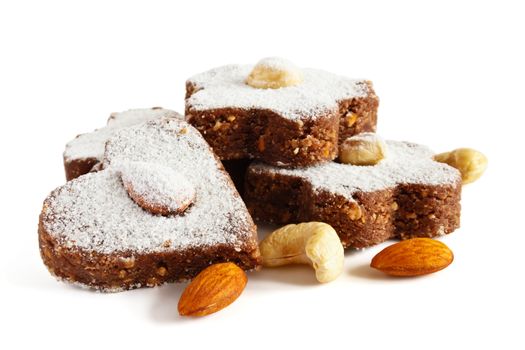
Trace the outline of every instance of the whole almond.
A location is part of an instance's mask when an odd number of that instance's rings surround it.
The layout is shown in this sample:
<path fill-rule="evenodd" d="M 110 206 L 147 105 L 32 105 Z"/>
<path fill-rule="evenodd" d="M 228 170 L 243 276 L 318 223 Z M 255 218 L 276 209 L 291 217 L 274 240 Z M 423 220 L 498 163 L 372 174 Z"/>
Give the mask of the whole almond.
<path fill-rule="evenodd" d="M 233 263 L 228 262 L 215 264 L 208 267 L 199 273 L 186 288 L 182 294 L 178 304 L 178 311 L 181 316 L 205 316 L 216 312 L 224 308 L 229 305 L 238 298 L 246 286 L 247 280 L 247 276 L 243 270 Z"/>
<path fill-rule="evenodd" d="M 389 246 L 377 254 L 372 260 L 370 266 L 392 276 L 418 276 L 432 273 L 443 269 L 452 263 L 453 259 L 453 253 L 444 243 L 430 238 L 412 238 Z"/>

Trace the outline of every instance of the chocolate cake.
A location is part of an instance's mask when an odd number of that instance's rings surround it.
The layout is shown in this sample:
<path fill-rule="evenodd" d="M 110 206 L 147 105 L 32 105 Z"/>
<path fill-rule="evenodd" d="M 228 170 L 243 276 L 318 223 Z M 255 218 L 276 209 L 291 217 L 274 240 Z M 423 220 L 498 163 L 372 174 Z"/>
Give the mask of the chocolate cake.
<path fill-rule="evenodd" d="M 255 226 L 246 208 L 221 164 L 198 131 L 185 122 L 175 118 L 166 118 L 116 130 L 107 141 L 101 170 L 87 174 L 71 181 L 53 191 L 44 202 L 39 222 L 39 240 L 41 255 L 50 272 L 60 279 L 103 291 L 117 291 L 188 279 L 193 277 L 208 265 L 219 262 L 232 261 L 245 270 L 256 269 L 260 263 Z M 159 208 L 169 208 L 169 215 L 157 215 Z"/>
<path fill-rule="evenodd" d="M 249 159 L 240 159 L 238 160 L 223 160 L 222 162 L 225 169 L 230 176 L 237 190 L 242 197 L 244 197 L 245 176 L 247 171 L 248 167 L 253 161 Z"/>
<path fill-rule="evenodd" d="M 426 147 L 406 142 L 387 141 L 387 157 L 376 165 L 370 166 L 358 166 L 333 162 L 304 168 L 288 169 L 255 162 L 249 166 L 246 177 L 245 200 L 249 210 L 256 220 L 281 224 L 314 221 L 326 222 L 336 229 L 344 246 L 360 248 L 378 244 L 390 238 L 433 237 L 449 233 L 459 227 L 460 215 L 461 175 L 456 169 L 433 160 L 433 153 Z"/>
<path fill-rule="evenodd" d="M 68 181 L 87 173 L 102 161 L 104 150 L 104 145 L 114 132 L 123 127 L 127 127 L 151 120 L 166 117 L 175 117 L 184 118 L 176 112 L 158 107 L 138 109 L 133 109 L 118 113 L 112 113 L 107 122 L 107 126 L 85 134 L 81 134 L 66 144 L 65 150 L 63 154 L 66 177 Z"/>
<path fill-rule="evenodd" d="M 244 82 L 254 67 L 247 65 L 226 65 L 191 77 L 186 84 L 186 119 L 197 128 L 212 147 L 221 160 L 258 159 L 276 166 L 307 166 L 334 159 L 337 155 L 339 142 L 352 135 L 367 131 L 375 131 L 377 116 L 378 99 L 370 81 L 350 79 L 319 70 L 311 69 L 303 69 L 304 80 L 297 85 L 274 89 L 255 88 Z M 289 64 L 285 60 L 272 59 L 271 64 L 286 70 Z"/>

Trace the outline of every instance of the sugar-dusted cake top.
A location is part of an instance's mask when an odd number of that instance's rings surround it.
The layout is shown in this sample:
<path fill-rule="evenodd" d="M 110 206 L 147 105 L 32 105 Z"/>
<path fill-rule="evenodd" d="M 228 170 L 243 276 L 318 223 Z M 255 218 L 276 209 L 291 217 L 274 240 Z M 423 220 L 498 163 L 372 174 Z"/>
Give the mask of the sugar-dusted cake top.
<path fill-rule="evenodd" d="M 342 195 L 350 199 L 355 192 L 371 192 L 395 187 L 399 184 L 412 184 L 441 185 L 454 184 L 461 181 L 460 173 L 454 168 L 442 163 L 432 160 L 433 152 L 425 146 L 407 142 L 387 141 L 387 157 L 376 165 L 370 166 L 359 166 L 334 162 L 330 162 L 306 168 L 288 169 L 275 167 L 259 163 L 252 164 L 249 168 L 253 171 L 268 172 L 302 178 L 311 183 L 314 191 L 326 191 Z"/>
<path fill-rule="evenodd" d="M 65 161 L 69 161 L 79 159 L 86 159 L 93 158 L 100 161 L 102 159 L 104 151 L 104 146 L 106 142 L 116 129 L 104 127 L 91 132 L 79 135 L 67 143 L 63 155 Z"/>
<path fill-rule="evenodd" d="M 182 120 L 170 119 L 156 120 L 116 131 L 107 143 L 104 161 L 104 170 L 80 177 L 55 190 L 46 201 L 43 211 L 43 223 L 47 232 L 68 246 L 103 253 L 110 253 L 118 251 L 149 252 L 223 244 L 239 248 L 254 240 L 255 228 L 245 206 L 222 167 L 198 131 Z M 168 216 L 153 215 L 144 210 L 131 199 L 123 185 L 120 172 L 124 168 L 118 165 L 129 161 L 152 163 L 152 171 L 159 166 L 172 168 L 190 182 L 195 191 L 195 199 L 183 214 Z M 128 172 L 128 176 L 145 176 L 146 172 Z M 133 178 L 133 183 L 141 183 L 141 178 Z"/>
<path fill-rule="evenodd" d="M 182 116 L 177 112 L 159 107 L 154 107 L 152 108 L 145 108 L 131 109 L 121 112 L 116 113 L 112 113 L 108 119 L 107 123 L 107 127 L 113 128 L 126 127 L 134 125 L 145 122 L 150 120 L 159 119 L 165 117 L 176 117 L 181 118 Z"/>
<path fill-rule="evenodd" d="M 366 81 L 351 79 L 320 70 L 306 68 L 301 70 L 302 74 L 302 81 L 297 85 L 273 89 L 254 88 L 245 82 L 255 66 L 250 65 L 226 65 L 202 73 L 189 78 L 187 82 L 193 86 L 195 92 L 187 98 L 186 103 L 189 110 L 205 110 L 227 108 L 256 109 L 266 109 L 271 110 L 286 118 L 295 119 L 316 118 L 336 109 L 338 101 L 367 95 L 369 87 Z M 289 62 L 273 59 L 267 59 L 269 67 L 279 69 L 287 69 Z"/>
<path fill-rule="evenodd" d="M 164 117 L 176 117 L 183 118 L 180 114 L 171 110 L 156 107 L 152 108 L 132 109 L 125 111 L 111 114 L 107 122 L 107 126 L 96 130 L 92 132 L 79 135 L 74 139 L 67 143 L 64 153 L 64 160 L 69 161 L 75 159 L 82 159 L 93 158 L 101 160 L 104 152 L 104 146 L 109 137 L 119 128 L 131 126 L 151 120 L 158 119 Z"/>

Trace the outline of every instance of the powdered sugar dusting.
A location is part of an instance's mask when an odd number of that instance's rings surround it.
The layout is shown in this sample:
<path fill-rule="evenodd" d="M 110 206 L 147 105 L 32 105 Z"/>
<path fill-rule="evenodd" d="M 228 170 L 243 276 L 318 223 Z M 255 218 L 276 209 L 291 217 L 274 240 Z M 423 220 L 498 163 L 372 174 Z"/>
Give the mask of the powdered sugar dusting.
<path fill-rule="evenodd" d="M 388 156 L 375 166 L 359 166 L 330 162 L 306 168 L 289 169 L 274 167 L 260 163 L 251 164 L 250 171 L 267 172 L 303 178 L 311 183 L 314 191 L 326 191 L 342 195 L 350 200 L 355 192 L 371 192 L 395 187 L 399 184 L 417 184 L 440 185 L 454 184 L 461 180 L 459 172 L 448 165 L 436 162 L 432 159 L 433 153 L 428 147 L 406 142 L 386 141 Z"/>
<path fill-rule="evenodd" d="M 371 132 L 362 132 L 364 133 L 357 134 L 347 138 L 348 139 L 355 141 L 360 141 L 373 143 L 376 142 L 384 142 L 382 138 L 375 133 Z"/>
<path fill-rule="evenodd" d="M 131 197 L 137 196 L 150 205 L 167 209 L 166 211 L 172 213 L 181 212 L 193 202 L 195 198 L 195 187 L 180 173 L 169 167 L 160 164 L 145 162 L 122 162 L 116 167 L 121 175 L 122 180 Z M 133 193 L 129 193 L 130 189 Z"/>
<path fill-rule="evenodd" d="M 255 65 L 258 66 L 263 66 L 282 71 L 294 71 L 298 69 L 300 69 L 296 66 L 290 61 L 286 59 L 279 57 L 267 57 L 262 59 Z"/>
<path fill-rule="evenodd" d="M 221 244 L 225 244 L 240 248 L 253 238 L 253 223 L 244 204 L 232 186 L 229 178 L 220 171 L 220 165 L 199 132 L 185 122 L 175 119 L 162 119 L 131 127 L 118 130 L 107 143 L 104 161 L 105 170 L 95 173 L 90 173 L 69 182 L 54 192 L 46 201 L 43 211 L 43 221 L 46 231 L 67 245 L 104 253 L 111 253 L 119 251 L 152 252 Z M 169 167 L 180 173 L 192 184 L 196 191 L 195 202 L 182 215 L 168 216 L 157 216 L 145 211 L 131 200 L 123 186 L 118 169 L 118 164 L 127 161 L 148 162 Z"/>
<path fill-rule="evenodd" d="M 147 108 L 131 109 L 118 113 L 112 113 L 107 122 L 107 127 L 116 128 L 126 127 L 134 125 L 145 122 L 151 120 L 163 118 L 165 117 L 182 118 L 180 114 L 174 111 L 157 107 L 152 108 Z"/>
<path fill-rule="evenodd" d="M 66 161 L 72 161 L 70 160 L 93 158 L 100 160 L 102 160 L 104 152 L 104 147 L 105 143 L 115 130 L 110 128 L 101 128 L 89 133 L 79 135 L 74 139 L 67 143 L 63 156 Z"/>
<path fill-rule="evenodd" d="M 106 127 L 98 129 L 90 133 L 82 134 L 77 137 L 66 144 L 66 148 L 64 152 L 64 160 L 69 161 L 79 159 L 95 158 L 101 161 L 104 153 L 104 147 L 106 142 L 113 133 L 120 128 L 134 125 L 148 121 L 165 117 L 171 117 L 184 118 L 178 113 L 171 110 L 160 108 L 144 108 L 142 109 L 132 109 L 118 113 L 112 113 L 108 120 Z"/>
<path fill-rule="evenodd" d="M 304 79 L 301 84 L 277 89 L 262 89 L 254 88 L 246 84 L 245 80 L 254 66 L 248 65 L 226 65 L 191 77 L 188 81 L 196 86 L 197 90 L 185 101 L 190 110 L 206 110 L 232 107 L 246 109 L 258 108 L 271 110 L 289 119 L 315 118 L 337 109 L 337 101 L 356 97 L 365 96 L 368 92 L 368 87 L 364 80 L 353 80 L 320 70 L 306 68 L 302 70 Z"/>

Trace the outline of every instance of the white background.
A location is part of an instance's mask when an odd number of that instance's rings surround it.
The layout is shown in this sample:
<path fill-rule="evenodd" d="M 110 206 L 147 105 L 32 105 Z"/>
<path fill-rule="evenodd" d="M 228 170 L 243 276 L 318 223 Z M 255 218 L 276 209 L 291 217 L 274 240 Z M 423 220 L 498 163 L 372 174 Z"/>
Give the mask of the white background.
<path fill-rule="evenodd" d="M 515 3 L 505 1 L 483 2 L 438 1 L 433 5 L 405 1 L 321 2 L 316 5 L 281 1 L 239 2 L 223 1 L 110 2 L 75 4 L 71 1 L 2 2 L 0 8 L 1 211 L 0 348 L 138 348 L 234 348 L 295 349 L 299 346 L 350 349 L 524 348 L 524 212 L 523 197 L 524 107 L 524 11 Z M 434 275 L 412 279 L 389 279 L 367 268 L 370 260 L 385 245 L 347 254 L 345 272 L 336 282 L 318 286 L 309 267 L 286 268 L 250 273 L 248 286 L 237 302 L 221 312 L 203 319 L 181 319 L 175 309 L 184 284 L 115 294 L 101 294 L 84 291 L 54 281 L 40 261 L 37 243 L 37 221 L 42 201 L 51 190 L 64 183 L 61 153 L 66 142 L 77 134 L 102 126 L 110 112 L 137 107 L 161 106 L 183 111 L 184 81 L 191 75 L 226 63 L 253 63 L 269 54 L 283 56 L 302 66 L 321 68 L 352 77 L 371 78 L 381 99 L 378 131 L 386 138 L 423 142 L 439 152 L 463 146 L 479 148 L 489 157 L 489 168 L 481 180 L 463 188 L 462 228 L 442 239 L 456 253 L 453 265 Z"/>

